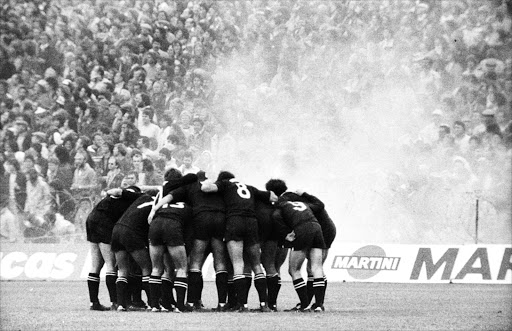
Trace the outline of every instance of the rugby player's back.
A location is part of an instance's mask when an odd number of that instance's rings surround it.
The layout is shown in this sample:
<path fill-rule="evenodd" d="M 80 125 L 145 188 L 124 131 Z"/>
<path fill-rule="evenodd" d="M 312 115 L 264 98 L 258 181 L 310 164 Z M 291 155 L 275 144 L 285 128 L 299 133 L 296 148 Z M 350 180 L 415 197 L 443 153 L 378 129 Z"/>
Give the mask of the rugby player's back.
<path fill-rule="evenodd" d="M 126 226 L 126 227 L 130 228 L 138 233 L 148 233 L 149 225 L 147 219 L 152 208 L 155 199 L 156 198 L 148 194 L 143 194 L 136 200 L 132 203 L 119 220 L 116 225 Z"/>
<path fill-rule="evenodd" d="M 242 183 L 235 178 L 230 178 L 232 179 L 219 181 L 215 183 L 218 187 L 218 191 L 223 197 L 226 207 L 227 217 L 236 216 L 249 217 L 256 218 L 255 207 L 255 199 L 264 200 L 268 201 L 270 197 L 270 193 L 266 191 L 261 191 L 252 186 Z"/>

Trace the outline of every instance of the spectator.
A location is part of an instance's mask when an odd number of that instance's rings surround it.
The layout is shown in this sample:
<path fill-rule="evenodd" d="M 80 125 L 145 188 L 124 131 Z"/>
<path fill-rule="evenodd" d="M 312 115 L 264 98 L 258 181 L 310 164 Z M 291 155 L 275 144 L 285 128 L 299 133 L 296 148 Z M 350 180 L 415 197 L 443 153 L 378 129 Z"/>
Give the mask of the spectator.
<path fill-rule="evenodd" d="M 108 171 L 106 175 L 102 177 L 102 183 L 103 191 L 107 191 L 112 188 L 117 188 L 121 186 L 121 183 L 124 177 L 124 175 L 121 171 L 116 159 L 115 156 L 111 156 L 108 160 Z"/>
<path fill-rule="evenodd" d="M 96 173 L 92 167 L 87 163 L 87 156 L 86 152 L 81 151 L 76 153 L 74 160 L 75 169 L 73 177 L 73 182 L 70 188 L 73 193 L 80 197 L 84 196 L 88 197 L 90 196 L 94 196 L 95 192 L 97 189 L 97 177 Z"/>
<path fill-rule="evenodd" d="M 24 231 L 25 237 L 36 237 L 41 236 L 47 232 L 43 229 L 48 225 L 48 220 L 47 218 L 52 206 L 52 198 L 49 185 L 44 180 L 35 169 L 30 169 L 27 173 L 26 191 L 31 193 L 27 195 L 24 211 L 26 218 L 24 222 L 25 227 L 26 227 Z"/>
<path fill-rule="evenodd" d="M 155 142 L 159 140 L 158 139 L 160 132 L 160 127 L 157 125 L 151 122 L 154 114 L 151 108 L 146 108 L 142 110 L 142 111 L 139 117 L 138 125 L 138 129 L 140 134 L 140 136 L 144 136 L 154 140 Z"/>
<path fill-rule="evenodd" d="M 204 122 L 198 118 L 192 119 L 193 131 L 189 138 L 189 147 L 192 152 L 196 155 L 200 155 L 204 150 L 210 149 L 210 143 L 211 139 L 209 135 L 206 131 L 204 126 Z"/>
<path fill-rule="evenodd" d="M 471 137 L 470 136 L 466 134 L 466 129 L 465 124 L 461 121 L 455 121 L 453 125 L 454 133 L 454 142 L 458 149 L 462 154 L 466 154 L 468 152 L 469 148 L 469 141 Z"/>
<path fill-rule="evenodd" d="M 193 153 L 189 151 L 186 151 L 183 155 L 183 161 L 182 165 L 178 167 L 178 170 L 184 175 L 191 173 L 193 174 L 197 174 L 201 169 L 196 166 L 193 164 L 194 158 Z"/>

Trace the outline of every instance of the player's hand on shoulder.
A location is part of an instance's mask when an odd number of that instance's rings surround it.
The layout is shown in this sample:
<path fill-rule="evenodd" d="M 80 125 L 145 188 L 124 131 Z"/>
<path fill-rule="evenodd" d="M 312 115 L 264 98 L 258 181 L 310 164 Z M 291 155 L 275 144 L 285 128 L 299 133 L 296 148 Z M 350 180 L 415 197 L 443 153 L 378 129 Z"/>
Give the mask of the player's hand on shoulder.
<path fill-rule="evenodd" d="M 277 202 L 278 200 L 278 198 L 276 194 L 272 191 L 270 191 L 270 197 L 269 201 L 272 202 Z"/>
<path fill-rule="evenodd" d="M 304 191 L 300 189 L 296 189 L 298 190 L 295 190 L 295 193 L 300 196 L 303 196 L 301 195 L 305 192 Z"/>
<path fill-rule="evenodd" d="M 114 188 L 112 189 L 111 189 L 106 192 L 108 195 L 115 196 L 120 196 L 122 193 L 122 189 L 118 188 Z"/>
<path fill-rule="evenodd" d="M 285 240 L 291 242 L 295 240 L 295 232 L 293 231 L 289 233 L 288 233 L 285 238 Z"/>

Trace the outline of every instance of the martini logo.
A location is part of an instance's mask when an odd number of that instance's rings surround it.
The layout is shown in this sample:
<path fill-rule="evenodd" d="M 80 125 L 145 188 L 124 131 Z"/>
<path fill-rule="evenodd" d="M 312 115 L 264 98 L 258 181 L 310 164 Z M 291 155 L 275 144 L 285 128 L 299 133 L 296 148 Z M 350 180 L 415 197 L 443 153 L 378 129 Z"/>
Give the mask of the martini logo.
<path fill-rule="evenodd" d="M 335 256 L 333 262 L 332 269 L 347 269 L 347 271 L 351 277 L 362 280 L 370 278 L 374 276 L 383 270 L 397 270 L 400 261 L 400 257 L 387 257 L 385 252 L 380 246 L 369 245 L 360 248 L 351 255 L 349 256 Z"/>

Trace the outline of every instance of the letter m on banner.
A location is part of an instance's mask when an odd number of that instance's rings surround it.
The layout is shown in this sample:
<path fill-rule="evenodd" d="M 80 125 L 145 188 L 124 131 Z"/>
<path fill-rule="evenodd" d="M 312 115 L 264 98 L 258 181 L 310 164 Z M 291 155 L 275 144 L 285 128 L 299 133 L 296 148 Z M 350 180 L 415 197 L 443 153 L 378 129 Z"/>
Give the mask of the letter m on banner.
<path fill-rule="evenodd" d="M 426 273 L 429 281 L 432 277 L 443 264 L 446 264 L 442 276 L 442 280 L 449 280 L 454 267 L 456 258 L 458 254 L 459 248 L 449 248 L 439 260 L 434 264 L 432 256 L 431 248 L 419 248 L 417 256 L 410 278 L 412 280 L 418 280 L 421 272 L 422 266 L 425 265 Z"/>

